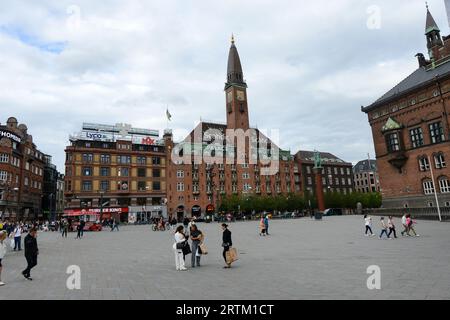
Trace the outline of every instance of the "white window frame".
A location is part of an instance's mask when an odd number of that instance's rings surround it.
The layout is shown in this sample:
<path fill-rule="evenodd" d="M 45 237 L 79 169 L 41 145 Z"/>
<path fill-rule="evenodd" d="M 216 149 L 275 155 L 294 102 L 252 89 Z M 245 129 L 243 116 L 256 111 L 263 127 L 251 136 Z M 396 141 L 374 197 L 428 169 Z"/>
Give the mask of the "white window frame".
<path fill-rule="evenodd" d="M 427 157 L 423 157 L 419 159 L 419 170 L 423 172 L 424 171 L 428 171 L 430 169 L 430 165 Z"/>
<path fill-rule="evenodd" d="M 450 193 L 450 182 L 447 177 L 443 177 L 439 179 L 439 184 L 441 194 L 442 193 Z"/>
<path fill-rule="evenodd" d="M 184 183 L 182 182 L 177 182 L 177 191 L 179 192 L 183 192 L 184 190 Z"/>
<path fill-rule="evenodd" d="M 423 191 L 425 195 L 429 195 L 434 194 L 435 188 L 434 190 L 434 185 L 432 180 L 426 180 L 422 182 L 423 186 Z"/>
<path fill-rule="evenodd" d="M 441 153 L 434 156 L 435 168 L 438 169 L 445 168 L 446 166 L 445 159 L 442 153 Z"/>

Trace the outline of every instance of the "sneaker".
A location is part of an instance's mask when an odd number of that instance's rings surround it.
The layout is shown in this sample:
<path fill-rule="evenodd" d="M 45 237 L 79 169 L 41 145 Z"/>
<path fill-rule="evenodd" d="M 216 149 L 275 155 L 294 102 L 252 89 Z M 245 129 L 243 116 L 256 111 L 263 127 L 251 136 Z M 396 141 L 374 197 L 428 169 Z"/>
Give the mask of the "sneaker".
<path fill-rule="evenodd" d="M 185 268 L 181 268 L 178 270 L 183 271 L 187 271 L 189 269 Z"/>
<path fill-rule="evenodd" d="M 4 286 L 6 284 L 4 282 L 0 281 L 0 286 Z"/>
<path fill-rule="evenodd" d="M 421 235 L 417 234 L 416 233 L 416 237 L 419 237 Z"/>

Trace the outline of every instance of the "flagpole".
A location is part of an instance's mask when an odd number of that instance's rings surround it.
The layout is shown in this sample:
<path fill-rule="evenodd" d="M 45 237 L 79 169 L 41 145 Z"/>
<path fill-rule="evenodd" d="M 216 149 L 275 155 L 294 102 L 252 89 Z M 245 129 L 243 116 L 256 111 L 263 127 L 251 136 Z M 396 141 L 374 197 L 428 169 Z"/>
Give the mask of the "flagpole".
<path fill-rule="evenodd" d="M 435 182 L 433 170 L 433 165 L 429 156 L 426 157 L 428 157 L 428 161 L 430 168 L 432 180 L 434 192 L 435 200 L 436 202 L 439 219 L 440 222 L 442 222 L 441 215 L 440 206 L 438 200 L 438 198 L 436 188 L 437 190 L 437 184 L 435 184 Z"/>

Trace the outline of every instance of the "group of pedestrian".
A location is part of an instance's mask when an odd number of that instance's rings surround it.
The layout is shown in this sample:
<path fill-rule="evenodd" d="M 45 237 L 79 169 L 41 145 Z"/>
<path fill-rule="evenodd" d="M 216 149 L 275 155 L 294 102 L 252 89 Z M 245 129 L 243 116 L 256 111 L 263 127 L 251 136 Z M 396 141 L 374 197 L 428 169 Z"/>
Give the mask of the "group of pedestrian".
<path fill-rule="evenodd" d="M 24 239 L 24 253 L 27 263 L 26 269 L 22 271 L 22 275 L 28 280 L 32 281 L 31 274 L 31 269 L 37 265 L 37 259 L 39 252 L 37 244 L 37 228 L 33 227 L 28 231 Z M 7 251 L 8 231 L 4 230 L 0 230 L 0 286 L 4 286 L 5 284 L 2 280 L 1 276 L 3 268 L 3 264 L 2 263 Z M 18 245 L 18 251 L 21 251 L 20 244 L 21 240 L 21 236 L 16 236 L 19 234 L 17 230 L 23 231 L 22 225 L 18 224 L 12 232 L 11 231 L 10 237 L 14 237 L 14 247 L 13 251 L 16 251 Z"/>
<path fill-rule="evenodd" d="M 379 226 L 381 231 L 379 235 L 379 239 L 382 239 L 384 234 L 387 239 L 398 239 L 397 235 L 396 228 L 393 217 L 389 215 L 387 223 L 384 217 L 380 218 Z M 415 232 L 414 225 L 418 223 L 413 220 L 409 214 L 405 214 L 402 218 L 402 224 L 405 230 L 401 231 L 401 236 L 411 236 L 412 231 L 416 237 L 420 236 Z M 365 230 L 365 236 L 375 236 L 372 230 L 372 218 L 367 215 L 364 216 Z M 393 237 L 390 236 L 393 235 Z"/>
<path fill-rule="evenodd" d="M 179 225 L 176 229 L 174 236 L 174 241 L 173 248 L 175 256 L 175 265 L 177 271 L 184 271 L 188 270 L 186 267 L 185 260 L 187 255 L 191 254 L 191 268 L 201 267 L 201 256 L 208 253 L 205 244 L 205 234 L 200 230 L 198 228 L 194 220 L 184 219 L 183 221 L 183 225 Z M 231 268 L 231 262 L 227 258 L 227 253 L 232 246 L 231 231 L 228 230 L 228 225 L 224 223 L 221 226 L 223 233 L 222 239 L 223 255 L 225 262 L 224 268 Z M 191 245 L 189 245 L 189 240 L 191 240 Z"/>

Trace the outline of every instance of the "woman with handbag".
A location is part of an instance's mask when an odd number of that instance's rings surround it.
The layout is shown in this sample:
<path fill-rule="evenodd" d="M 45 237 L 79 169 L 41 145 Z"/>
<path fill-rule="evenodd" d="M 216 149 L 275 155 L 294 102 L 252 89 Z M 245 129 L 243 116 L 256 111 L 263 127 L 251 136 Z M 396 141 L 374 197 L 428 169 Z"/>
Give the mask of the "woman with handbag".
<path fill-rule="evenodd" d="M 179 271 L 183 271 L 187 270 L 185 267 L 184 255 L 184 251 L 183 249 L 186 245 L 187 244 L 187 240 L 184 233 L 183 234 L 184 227 L 182 226 L 178 226 L 176 230 L 176 232 L 174 236 L 175 240 L 175 242 L 173 245 L 175 256 L 176 270 Z"/>
<path fill-rule="evenodd" d="M 223 249 L 224 247 L 223 255 L 224 261 L 225 259 L 226 266 L 223 267 L 226 268 L 231 268 L 231 263 L 228 262 L 226 257 L 227 253 L 230 249 L 231 245 L 232 247 L 231 231 L 228 230 L 228 225 L 224 223 L 222 225 L 223 234 L 222 245 Z"/>

